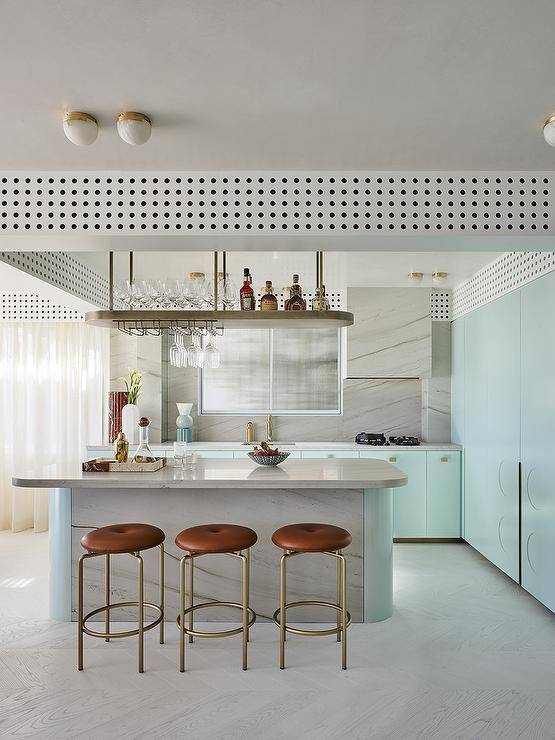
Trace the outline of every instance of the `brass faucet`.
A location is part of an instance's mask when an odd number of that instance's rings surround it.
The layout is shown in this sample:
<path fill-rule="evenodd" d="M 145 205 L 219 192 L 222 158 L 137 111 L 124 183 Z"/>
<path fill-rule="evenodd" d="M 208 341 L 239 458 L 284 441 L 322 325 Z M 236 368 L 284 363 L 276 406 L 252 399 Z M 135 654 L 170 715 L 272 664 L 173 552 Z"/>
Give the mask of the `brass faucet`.
<path fill-rule="evenodd" d="M 273 429 L 272 428 L 272 419 L 271 414 L 267 414 L 266 425 L 266 440 L 268 443 L 272 442 Z"/>
<path fill-rule="evenodd" d="M 253 422 L 249 421 L 246 426 L 246 444 L 250 444 L 254 443 L 254 427 Z"/>

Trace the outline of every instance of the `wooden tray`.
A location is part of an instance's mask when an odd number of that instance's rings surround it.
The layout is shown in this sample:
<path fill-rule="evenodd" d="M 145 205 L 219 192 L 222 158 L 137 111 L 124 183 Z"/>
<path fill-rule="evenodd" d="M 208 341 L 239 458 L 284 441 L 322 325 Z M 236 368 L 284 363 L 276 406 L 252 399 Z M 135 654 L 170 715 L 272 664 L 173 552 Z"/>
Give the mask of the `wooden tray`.
<path fill-rule="evenodd" d="M 166 465 L 166 457 L 156 457 L 154 462 L 149 462 L 137 463 L 130 461 L 123 463 L 118 462 L 114 459 L 110 458 L 97 458 L 82 462 L 82 472 L 153 472 L 158 470 Z"/>

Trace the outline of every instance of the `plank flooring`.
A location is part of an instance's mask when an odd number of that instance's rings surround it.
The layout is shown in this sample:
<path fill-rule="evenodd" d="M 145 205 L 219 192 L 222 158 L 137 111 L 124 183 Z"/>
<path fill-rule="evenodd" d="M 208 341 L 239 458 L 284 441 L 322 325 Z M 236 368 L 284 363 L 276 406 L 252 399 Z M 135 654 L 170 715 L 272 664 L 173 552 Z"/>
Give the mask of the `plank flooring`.
<path fill-rule="evenodd" d="M 287 671 L 277 670 L 277 631 L 269 624 L 256 625 L 251 634 L 249 671 L 240 671 L 240 638 L 197 641 L 189 652 L 190 670 L 182 676 L 178 672 L 177 632 L 172 623 L 167 624 L 167 645 L 158 646 L 154 632 L 147 635 L 145 675 L 136 673 L 136 644 L 133 639 L 106 642 L 85 638 L 85 672 L 75 671 L 75 625 L 50 622 L 45 614 L 47 541 L 44 535 L 0 533 L 0 737 L 5 738 L 167 738 L 276 740 L 298 738 L 310 740 L 390 738 L 394 739 L 465 738 L 555 738 L 555 617 L 468 546 L 461 544 L 400 544 L 395 546 L 395 613 L 393 619 L 375 625 L 355 625 L 350 629 L 349 670 L 339 670 L 339 645 L 331 638 L 287 638 Z"/>

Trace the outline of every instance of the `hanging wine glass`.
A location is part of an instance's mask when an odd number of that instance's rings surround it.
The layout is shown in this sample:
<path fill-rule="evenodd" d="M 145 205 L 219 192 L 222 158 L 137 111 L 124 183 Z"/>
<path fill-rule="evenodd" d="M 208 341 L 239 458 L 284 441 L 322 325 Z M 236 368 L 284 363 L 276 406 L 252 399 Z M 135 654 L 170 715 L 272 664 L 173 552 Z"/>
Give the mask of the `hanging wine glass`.
<path fill-rule="evenodd" d="M 211 369 L 215 369 L 219 368 L 220 364 L 221 357 L 220 352 L 213 342 L 214 334 L 213 332 L 210 332 L 208 336 L 208 342 L 204 350 L 204 354 L 205 366 Z"/>
<path fill-rule="evenodd" d="M 180 347 L 178 342 L 178 338 L 180 335 L 176 329 L 173 336 L 173 342 L 169 350 L 169 360 L 171 365 L 175 367 L 180 367 Z"/>
<path fill-rule="evenodd" d="M 187 350 L 187 359 L 189 366 L 197 368 L 202 368 L 204 364 L 204 352 L 200 344 L 200 332 L 196 329 L 192 329 L 191 344 Z"/>

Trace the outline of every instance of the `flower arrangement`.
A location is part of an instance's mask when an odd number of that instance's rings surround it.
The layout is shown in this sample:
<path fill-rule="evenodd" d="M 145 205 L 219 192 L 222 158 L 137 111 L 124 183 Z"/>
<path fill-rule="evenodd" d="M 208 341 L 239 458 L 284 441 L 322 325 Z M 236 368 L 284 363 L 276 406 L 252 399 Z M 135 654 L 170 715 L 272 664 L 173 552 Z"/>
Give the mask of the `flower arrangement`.
<path fill-rule="evenodd" d="M 128 404 L 136 404 L 141 391 L 143 373 L 135 369 L 129 368 L 129 380 L 125 377 L 119 378 L 125 385 L 128 396 Z"/>

